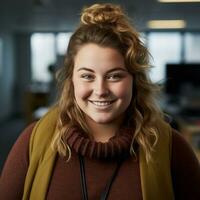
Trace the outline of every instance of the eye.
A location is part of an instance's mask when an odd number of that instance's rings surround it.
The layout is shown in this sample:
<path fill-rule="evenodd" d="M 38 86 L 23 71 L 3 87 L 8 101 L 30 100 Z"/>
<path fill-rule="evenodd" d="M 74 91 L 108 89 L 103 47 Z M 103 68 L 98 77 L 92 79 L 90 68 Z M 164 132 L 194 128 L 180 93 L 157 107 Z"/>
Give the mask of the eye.
<path fill-rule="evenodd" d="M 107 79 L 113 81 L 117 81 L 121 80 L 124 76 L 123 74 L 119 73 L 115 73 L 113 74 L 109 74 L 107 77 Z"/>
<path fill-rule="evenodd" d="M 94 76 L 91 74 L 81 74 L 81 76 L 80 77 L 85 80 L 90 81 L 94 79 Z"/>

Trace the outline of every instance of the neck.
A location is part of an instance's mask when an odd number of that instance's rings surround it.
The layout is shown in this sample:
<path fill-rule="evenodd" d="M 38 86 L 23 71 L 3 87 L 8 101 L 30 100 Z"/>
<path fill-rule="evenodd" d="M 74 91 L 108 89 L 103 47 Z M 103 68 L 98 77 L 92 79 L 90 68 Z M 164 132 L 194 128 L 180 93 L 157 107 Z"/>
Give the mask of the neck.
<path fill-rule="evenodd" d="M 93 138 L 96 142 L 104 142 L 102 143 L 108 142 L 108 141 L 111 137 L 115 136 L 121 125 L 122 121 L 122 119 L 115 120 L 114 122 L 103 124 L 97 123 L 91 119 L 88 119 L 87 121 L 88 127 L 89 125 L 90 132 Z"/>

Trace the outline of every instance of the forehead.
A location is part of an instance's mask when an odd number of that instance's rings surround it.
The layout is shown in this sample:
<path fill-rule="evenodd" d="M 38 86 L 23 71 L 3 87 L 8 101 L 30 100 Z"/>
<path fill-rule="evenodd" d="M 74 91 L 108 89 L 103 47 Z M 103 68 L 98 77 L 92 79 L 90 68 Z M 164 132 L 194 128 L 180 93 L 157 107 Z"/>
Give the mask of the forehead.
<path fill-rule="evenodd" d="M 125 68 L 124 59 L 124 58 L 121 53 L 117 50 L 113 48 L 107 47 L 102 47 L 96 44 L 87 44 L 83 46 L 82 46 L 75 57 L 74 62 L 74 69 L 77 70 L 84 67 L 93 69 L 94 71 L 103 70 L 109 70 L 110 68 L 117 67 Z"/>

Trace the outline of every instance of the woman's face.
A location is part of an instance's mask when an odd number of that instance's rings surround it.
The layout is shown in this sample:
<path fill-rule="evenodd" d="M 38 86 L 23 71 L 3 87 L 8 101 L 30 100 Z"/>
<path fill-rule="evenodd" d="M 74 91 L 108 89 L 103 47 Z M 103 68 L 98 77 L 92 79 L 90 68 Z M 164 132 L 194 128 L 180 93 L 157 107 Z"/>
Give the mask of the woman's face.
<path fill-rule="evenodd" d="M 90 43 L 81 47 L 74 59 L 73 81 L 74 89 L 74 94 L 78 105 L 85 115 L 87 120 L 92 120 L 97 123 L 104 124 L 111 123 L 123 117 L 125 112 L 131 101 L 132 97 L 132 85 L 133 79 L 131 74 L 127 70 L 125 66 L 124 58 L 116 49 L 105 47 L 101 47 L 95 44 Z"/>

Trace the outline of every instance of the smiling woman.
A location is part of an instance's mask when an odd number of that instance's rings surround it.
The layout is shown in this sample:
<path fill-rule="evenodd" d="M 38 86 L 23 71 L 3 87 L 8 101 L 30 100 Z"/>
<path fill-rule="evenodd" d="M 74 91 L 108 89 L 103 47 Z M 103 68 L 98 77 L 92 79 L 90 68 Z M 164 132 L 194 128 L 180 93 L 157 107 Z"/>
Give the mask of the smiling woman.
<path fill-rule="evenodd" d="M 148 79 L 149 63 L 149 53 L 139 38 L 139 34 L 130 23 L 120 6 L 109 4 L 96 4 L 82 10 L 80 26 L 75 30 L 70 39 L 63 67 L 57 76 L 61 91 L 59 102 L 38 122 L 29 126 L 19 138 L 11 151 L 2 173 L 0 187 L 0 199 L 13 199 L 50 200 L 55 199 L 112 200 L 121 199 L 125 200 L 136 199 L 152 200 L 193 199 L 199 199 L 200 169 L 198 161 L 190 147 L 184 140 L 163 118 L 163 114 L 157 106 L 155 99 L 158 88 Z"/>
<path fill-rule="evenodd" d="M 119 51 L 111 48 L 98 46 L 97 44 L 89 43 L 81 48 L 76 55 L 74 63 L 73 78 L 74 92 L 76 101 L 81 110 L 84 112 L 87 125 L 92 136 L 98 141 L 104 142 L 109 140 L 116 132 L 122 124 L 125 117 L 125 112 L 130 104 L 132 97 L 132 81 L 133 77 L 127 70 L 125 66 L 125 62 L 123 57 Z"/>

